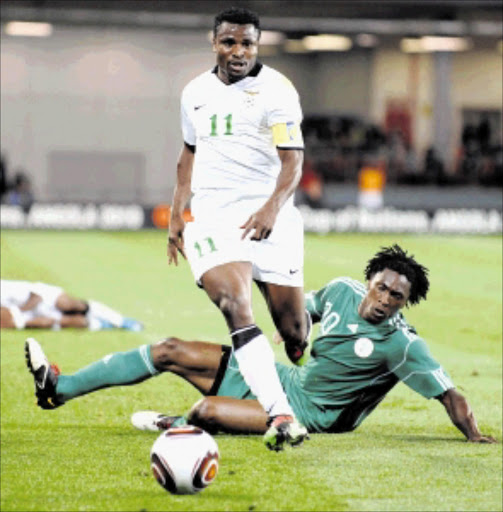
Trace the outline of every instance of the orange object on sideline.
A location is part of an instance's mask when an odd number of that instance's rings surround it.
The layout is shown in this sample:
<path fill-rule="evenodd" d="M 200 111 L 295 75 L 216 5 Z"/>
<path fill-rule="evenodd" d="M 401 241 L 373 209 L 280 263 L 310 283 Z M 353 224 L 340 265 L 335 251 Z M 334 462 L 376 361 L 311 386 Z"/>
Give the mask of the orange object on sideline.
<path fill-rule="evenodd" d="M 360 191 L 383 191 L 385 185 L 386 179 L 385 173 L 382 169 L 374 167 L 363 167 L 359 173 L 359 187 Z"/>
<path fill-rule="evenodd" d="M 165 229 L 169 227 L 169 222 L 171 214 L 171 209 L 170 205 L 164 204 L 156 205 L 152 211 L 152 221 L 155 227 L 161 229 Z M 189 208 L 185 209 L 183 214 L 183 218 L 186 222 L 190 222 L 194 220 Z"/>

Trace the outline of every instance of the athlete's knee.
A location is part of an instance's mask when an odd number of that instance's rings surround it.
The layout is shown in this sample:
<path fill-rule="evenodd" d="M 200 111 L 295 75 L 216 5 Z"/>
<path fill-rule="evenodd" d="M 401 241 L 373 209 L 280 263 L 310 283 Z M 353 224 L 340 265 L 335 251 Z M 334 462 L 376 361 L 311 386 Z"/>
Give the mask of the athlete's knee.
<path fill-rule="evenodd" d="M 212 434 L 217 433 L 219 425 L 218 420 L 218 413 L 216 405 L 211 399 L 210 397 L 204 397 L 194 404 L 188 414 L 188 423 L 199 427 Z"/>
<path fill-rule="evenodd" d="M 232 264 L 227 267 L 227 273 L 222 270 L 215 272 L 209 272 L 203 275 L 202 280 L 203 287 L 211 300 L 220 310 L 231 328 L 240 327 L 253 322 L 253 316 L 251 304 L 251 269 L 242 267 L 237 264 Z"/>
<path fill-rule="evenodd" d="M 165 371 L 169 370 L 170 366 L 176 364 L 184 350 L 184 341 L 175 337 L 170 337 L 151 345 L 151 356 L 155 368 L 160 371 Z"/>
<path fill-rule="evenodd" d="M 230 320 L 237 325 L 242 325 L 249 322 L 252 315 L 252 311 L 249 298 L 244 294 L 239 294 L 237 295 L 224 295 L 221 299 L 218 306 L 226 318 Z"/>

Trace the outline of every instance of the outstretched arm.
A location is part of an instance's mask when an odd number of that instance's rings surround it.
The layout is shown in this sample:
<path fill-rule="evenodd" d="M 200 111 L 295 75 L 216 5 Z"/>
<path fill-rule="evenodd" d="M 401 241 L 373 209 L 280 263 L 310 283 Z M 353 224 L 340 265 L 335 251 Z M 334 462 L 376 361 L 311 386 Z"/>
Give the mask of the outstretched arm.
<path fill-rule="evenodd" d="M 184 143 L 177 164 L 177 178 L 171 209 L 171 215 L 169 227 L 168 242 L 168 263 L 178 265 L 178 252 L 186 259 L 183 235 L 185 227 L 185 222 L 183 218 L 183 213 L 191 193 L 191 184 L 192 170 L 194 159 L 194 148 Z"/>
<path fill-rule="evenodd" d="M 25 324 L 25 328 L 34 328 L 49 329 L 53 327 L 57 323 L 54 319 L 47 317 L 42 316 L 38 316 L 29 320 L 27 320 Z"/>
<path fill-rule="evenodd" d="M 477 423 L 470 406 L 465 398 L 453 388 L 448 390 L 437 398 L 444 406 L 452 422 L 466 437 L 469 442 L 486 443 L 494 443 L 498 442 L 493 437 L 484 435 L 480 432 Z"/>
<path fill-rule="evenodd" d="M 11 308 L 1 307 L 0 323 L 0 327 L 3 328 L 15 329 L 34 328 L 52 328 L 56 321 L 47 317 L 38 317 L 27 319 L 27 315 L 22 312 L 20 308 Z"/>

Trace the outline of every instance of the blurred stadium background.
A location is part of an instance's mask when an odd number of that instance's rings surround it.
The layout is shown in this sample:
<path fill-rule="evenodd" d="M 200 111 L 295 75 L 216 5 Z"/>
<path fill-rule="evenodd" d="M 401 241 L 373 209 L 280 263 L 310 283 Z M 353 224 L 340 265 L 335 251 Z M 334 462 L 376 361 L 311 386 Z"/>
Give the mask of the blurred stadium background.
<path fill-rule="evenodd" d="M 300 94 L 305 116 L 306 159 L 297 201 L 302 204 L 308 232 L 349 231 L 493 233 L 501 232 L 503 168 L 502 143 L 502 1 L 485 0 L 399 2 L 395 1 L 247 1 L 233 2 L 259 12 L 264 30 L 259 59 L 290 76 Z M 2 228 L 133 229 L 167 226 L 167 209 L 175 179 L 175 163 L 182 141 L 179 126 L 179 94 L 187 81 L 215 63 L 207 36 L 215 13 L 233 4 L 226 1 L 98 1 L 1 0 L 1 76 Z"/>
<path fill-rule="evenodd" d="M 76 296 L 96 298 L 145 323 L 145 332 L 5 331 L 1 332 L 1 510 L 432 510 L 502 510 L 501 403 L 502 319 L 502 2 L 485 0 L 391 1 L 187 1 L 1 0 L 0 71 L 2 182 L 1 227 L 1 277 L 59 284 Z M 280 457 L 266 457 L 260 437 L 218 436 L 223 461 L 217 483 L 198 497 L 169 497 L 151 477 L 147 455 L 155 437 L 133 431 L 127 418 L 138 409 L 184 412 L 200 395 L 173 375 L 151 380 L 139 386 L 104 390 L 45 414 L 33 405 L 33 385 L 21 352 L 26 335 L 39 337 L 50 358 L 68 374 L 108 353 L 148 344 L 168 335 L 228 343 L 226 323 L 204 294 L 194 286 L 188 264 L 168 270 L 165 251 L 168 208 L 175 179 L 175 165 L 182 142 L 178 98 L 186 81 L 215 64 L 208 37 L 215 13 L 235 3 L 258 11 L 264 28 L 260 59 L 290 76 L 299 91 L 304 111 L 305 169 L 297 199 L 306 223 L 305 288 L 317 289 L 338 274 L 361 279 L 366 260 L 378 247 L 400 242 L 431 270 L 431 301 L 405 312 L 470 400 L 482 430 L 500 439 L 500 445 L 468 446 L 435 401 L 428 402 L 400 385 L 356 432 L 339 436 L 313 435 L 308 450 L 287 451 Z M 256 321 L 270 338 L 275 331 L 265 305 L 254 289 Z M 273 345 L 278 361 L 287 362 L 283 347 Z"/>

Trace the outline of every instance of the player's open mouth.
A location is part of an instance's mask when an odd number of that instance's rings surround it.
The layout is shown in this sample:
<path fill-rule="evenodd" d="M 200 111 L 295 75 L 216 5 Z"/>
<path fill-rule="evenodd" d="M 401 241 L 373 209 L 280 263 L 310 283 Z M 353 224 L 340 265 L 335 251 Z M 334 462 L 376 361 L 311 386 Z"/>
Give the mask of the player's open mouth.
<path fill-rule="evenodd" d="M 385 318 L 386 314 L 383 310 L 376 308 L 375 308 L 373 312 L 373 316 L 378 320 L 383 320 L 381 319 Z"/>
<path fill-rule="evenodd" d="M 246 66 L 246 63 L 244 62 L 237 61 L 233 61 L 229 63 L 229 69 L 230 67 L 233 71 L 240 72 L 244 70 Z"/>

